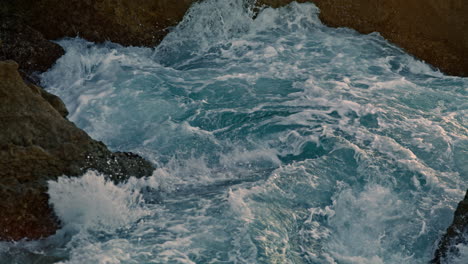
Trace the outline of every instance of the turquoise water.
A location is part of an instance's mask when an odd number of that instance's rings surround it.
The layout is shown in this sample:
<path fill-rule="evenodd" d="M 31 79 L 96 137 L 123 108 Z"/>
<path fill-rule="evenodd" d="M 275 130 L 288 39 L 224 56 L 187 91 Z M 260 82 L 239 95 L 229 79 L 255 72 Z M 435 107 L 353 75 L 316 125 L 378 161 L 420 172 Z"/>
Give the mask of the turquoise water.
<path fill-rule="evenodd" d="M 468 187 L 468 79 L 446 76 L 412 57 L 377 34 L 362 35 L 350 29 L 325 27 L 318 19 L 318 9 L 312 4 L 294 4 L 278 9 L 265 9 L 255 16 L 246 0 L 217 0 L 196 4 L 181 22 L 157 48 L 122 47 L 114 43 L 96 44 L 80 39 L 65 39 L 58 42 L 67 52 L 51 70 L 42 76 L 44 87 L 62 98 L 70 111 L 70 119 L 96 139 L 104 141 L 111 149 L 137 152 L 158 166 L 153 176 L 115 186 L 93 171 L 78 178 L 63 177 L 50 185 L 51 203 L 64 225 L 58 234 L 44 241 L 0 245 L 3 258 L 15 263 L 357 263 L 426 263 L 431 259 L 437 240 L 451 222 L 454 209 Z M 451 259 L 450 263 L 465 263 L 468 249 L 460 247 L 466 258 Z"/>

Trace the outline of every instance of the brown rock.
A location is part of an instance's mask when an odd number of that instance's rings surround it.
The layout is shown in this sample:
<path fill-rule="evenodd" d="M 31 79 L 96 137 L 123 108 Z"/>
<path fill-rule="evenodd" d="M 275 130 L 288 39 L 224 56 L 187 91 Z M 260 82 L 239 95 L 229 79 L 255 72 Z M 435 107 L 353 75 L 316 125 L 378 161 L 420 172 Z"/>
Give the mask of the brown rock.
<path fill-rule="evenodd" d="M 349 27 L 365 34 L 373 32 L 379 32 L 385 38 L 403 48 L 408 52 L 447 73 L 453 75 L 468 76 L 468 15 L 468 6 L 464 0 L 448 0 L 444 1 L 436 0 L 301 0 L 297 2 L 313 2 L 320 8 L 320 18 L 325 24 L 335 27 Z M 293 2 L 290 0 L 261 0 L 260 3 L 277 7 Z"/>
<path fill-rule="evenodd" d="M 186 11 L 195 0 L 179 0 L 175 2 L 168 0 L 71 0 L 64 1 L 59 0 L 18 0 L 10 2 L 13 10 L 21 15 L 29 25 L 44 34 L 47 39 L 57 39 L 65 37 L 74 37 L 78 35 L 88 40 L 98 42 L 111 41 L 125 45 L 144 46 L 155 46 L 165 35 L 168 27 L 175 26 L 183 17 Z"/>
<path fill-rule="evenodd" d="M 35 239 L 52 234 L 58 227 L 58 223 L 48 203 L 47 188 L 47 181 L 54 180 L 59 176 L 66 175 L 72 176 L 81 174 L 89 169 L 94 169 L 106 174 L 113 180 L 118 182 L 124 180 L 129 176 L 146 176 L 151 174 L 153 169 L 151 164 L 135 154 L 110 152 L 102 142 L 95 141 L 69 121 L 64 118 L 66 111 L 60 99 L 44 91 L 39 87 L 25 84 L 18 72 L 18 64 L 12 61 L 0 62 L 0 239 L 15 240 L 25 238 Z"/>
<path fill-rule="evenodd" d="M 64 52 L 60 46 L 50 41 L 66 37 L 74 37 L 79 36 L 91 41 L 98 42 L 110 41 L 124 45 L 145 46 L 156 46 L 167 33 L 168 28 L 176 25 L 183 17 L 186 11 L 195 0 L 179 0 L 175 5 L 173 1 L 165 0 L 71 0 L 2 0 L 0 6 L 0 60 L 13 60 L 19 62 L 21 75 L 30 82 L 38 85 L 39 79 L 35 73 L 47 71 Z"/>
<path fill-rule="evenodd" d="M 38 79 L 35 74 L 36 72 L 40 73 L 48 70 L 55 62 L 59 58 L 64 54 L 64 50 L 58 45 L 45 39 L 41 33 L 28 26 L 17 16 L 5 15 L 0 11 L 0 60 L 16 60 L 20 65 L 20 71 L 23 77 L 27 78 L 29 82 L 37 83 Z"/>
<path fill-rule="evenodd" d="M 326 25 L 337 27 L 350 27 L 362 33 L 379 32 L 388 40 L 400 46 L 413 55 L 439 68 L 444 72 L 453 75 L 468 76 L 468 16 L 464 15 L 468 12 L 468 7 L 463 0 L 379 0 L 298 0 L 298 2 L 313 2 L 321 9 L 320 18 Z M 155 46 L 167 33 L 168 28 L 177 24 L 183 17 L 186 11 L 195 0 L 179 0 L 176 5 L 172 0 L 71 0 L 67 1 L 55 0 L 3 0 L 6 4 L 0 10 L 0 14 L 6 12 L 17 15 L 29 26 L 27 30 L 16 30 L 16 32 L 28 32 L 33 28 L 49 39 L 80 36 L 91 41 L 100 42 L 108 40 L 125 45 L 146 46 Z M 278 7 L 292 2 L 292 0 L 260 0 L 259 3 Z M 55 48 L 50 48 L 51 52 L 32 52 L 36 54 L 50 56 L 61 53 Z M 3 56 L 3 59 L 16 59 L 23 69 L 22 59 L 12 56 Z M 40 63 L 31 62 L 30 65 L 50 65 L 50 63 L 41 59 Z M 35 47 L 26 43 L 26 47 Z M 32 33 L 23 33 L 27 36 Z"/>

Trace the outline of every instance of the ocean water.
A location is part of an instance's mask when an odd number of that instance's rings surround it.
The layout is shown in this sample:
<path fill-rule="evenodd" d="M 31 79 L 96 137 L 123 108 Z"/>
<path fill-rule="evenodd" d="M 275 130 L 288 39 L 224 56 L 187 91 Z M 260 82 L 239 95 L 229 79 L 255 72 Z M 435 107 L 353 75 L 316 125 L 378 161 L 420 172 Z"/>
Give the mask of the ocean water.
<path fill-rule="evenodd" d="M 77 38 L 57 41 L 67 52 L 49 72 L 42 75 L 43 86 L 64 100 L 70 112 L 69 118 L 93 137 L 104 142 L 113 150 L 133 151 L 145 157 L 157 166 L 152 176 L 144 179 L 131 178 L 128 182 L 118 185 L 106 181 L 103 176 L 91 171 L 78 178 L 63 177 L 49 184 L 50 201 L 64 226 L 57 234 L 43 241 L 0 244 L 0 263 L 124 264 L 143 263 L 356 263 L 427 263 L 432 257 L 437 241 L 451 222 L 455 208 L 468 187 L 468 79 L 447 76 L 409 55 L 377 34 L 363 35 L 346 28 L 329 28 L 320 22 L 317 8 L 312 4 L 293 4 L 277 9 L 266 8 L 253 13 L 251 0 L 208 0 L 194 5 L 181 23 L 156 48 L 124 47 L 112 43 L 96 44 Z M 467 263 L 468 249 L 460 244 L 460 256 L 452 256 L 446 263 Z"/>

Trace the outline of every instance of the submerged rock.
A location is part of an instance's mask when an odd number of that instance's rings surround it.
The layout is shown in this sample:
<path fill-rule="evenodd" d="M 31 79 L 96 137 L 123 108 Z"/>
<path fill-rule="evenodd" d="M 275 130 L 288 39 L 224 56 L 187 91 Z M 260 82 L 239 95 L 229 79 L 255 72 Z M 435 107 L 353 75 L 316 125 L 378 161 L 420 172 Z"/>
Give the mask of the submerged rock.
<path fill-rule="evenodd" d="M 349 27 L 365 34 L 373 32 L 378 32 L 385 38 L 403 48 L 408 52 L 447 73 L 453 75 L 468 76 L 468 23 L 468 6 L 464 0 L 448 0 L 444 1 L 434 0 L 390 0 L 386 1 L 364 0 L 298 0 L 298 2 L 313 2 L 320 8 L 320 18 L 325 24 L 335 27 Z M 278 7 L 289 3 L 293 0 L 259 0 L 260 3 Z"/>
<path fill-rule="evenodd" d="M 128 153 L 111 153 L 103 143 L 91 139 L 87 134 L 65 118 L 67 111 L 60 99 L 46 92 L 39 87 L 25 84 L 18 71 L 18 64 L 12 61 L 2 61 L 0 65 L 0 213 L 0 239 L 7 240 L 16 240 L 24 238 L 35 239 L 49 235 L 55 232 L 59 225 L 48 202 L 47 189 L 47 181 L 56 179 L 62 175 L 77 176 L 90 169 L 96 170 L 106 174 L 112 180 L 116 182 L 122 181 L 131 176 L 141 177 L 150 175 L 154 167 L 147 161 L 137 155 Z"/>
<path fill-rule="evenodd" d="M 437 264 L 446 262 L 447 258 L 452 257 L 457 255 L 459 250 L 456 246 L 460 244 L 468 244 L 468 190 L 463 201 L 459 203 L 454 215 L 454 219 L 452 224 L 450 225 L 445 234 L 440 241 L 437 250 L 436 248 L 435 256 L 431 263 Z"/>

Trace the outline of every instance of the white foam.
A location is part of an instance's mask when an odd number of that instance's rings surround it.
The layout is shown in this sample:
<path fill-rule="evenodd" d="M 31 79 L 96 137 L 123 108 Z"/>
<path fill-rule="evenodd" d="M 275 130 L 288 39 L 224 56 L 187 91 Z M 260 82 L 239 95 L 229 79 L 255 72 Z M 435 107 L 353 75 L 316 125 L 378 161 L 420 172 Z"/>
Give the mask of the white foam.
<path fill-rule="evenodd" d="M 65 226 L 79 231 L 68 245 L 72 263 L 162 262 L 167 263 L 269 262 L 286 263 L 423 263 L 430 258 L 431 241 L 449 224 L 451 212 L 466 188 L 462 157 L 466 149 L 466 80 L 443 76 L 394 47 L 376 34 L 362 36 L 351 30 L 326 28 L 318 19 L 318 10 L 314 5 L 294 3 L 281 9 L 264 8 L 254 20 L 250 1 L 209 0 L 196 3 L 185 18 L 155 50 L 123 47 L 109 43 L 97 45 L 78 39 L 60 41 L 67 53 L 43 79 L 47 87 L 61 96 L 71 111 L 71 119 L 94 137 L 102 140 L 113 149 L 136 151 L 156 163 L 158 168 L 151 177 L 116 186 L 92 171 L 81 178 L 63 178 L 51 185 L 51 200 Z M 156 195 L 153 203 L 141 204 L 140 188 L 149 188 L 149 195 Z M 107 233 L 110 237 L 93 236 L 97 232 Z"/>
<path fill-rule="evenodd" d="M 118 186 L 109 181 L 105 181 L 104 176 L 90 170 L 81 177 L 76 178 L 62 177 L 55 181 L 49 182 L 49 192 L 50 200 L 55 212 L 64 225 L 64 228 L 72 228 L 80 231 L 89 229 L 92 230 L 100 230 L 112 232 L 114 229 L 124 227 L 131 224 L 136 220 L 148 214 L 140 205 L 142 201 L 138 190 L 132 189 L 128 186 Z"/>

